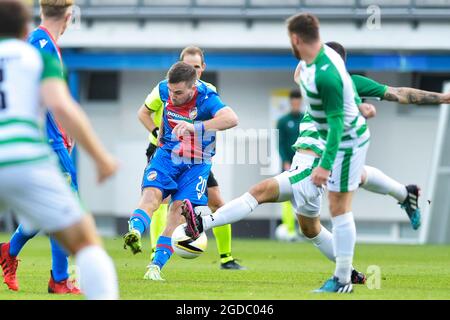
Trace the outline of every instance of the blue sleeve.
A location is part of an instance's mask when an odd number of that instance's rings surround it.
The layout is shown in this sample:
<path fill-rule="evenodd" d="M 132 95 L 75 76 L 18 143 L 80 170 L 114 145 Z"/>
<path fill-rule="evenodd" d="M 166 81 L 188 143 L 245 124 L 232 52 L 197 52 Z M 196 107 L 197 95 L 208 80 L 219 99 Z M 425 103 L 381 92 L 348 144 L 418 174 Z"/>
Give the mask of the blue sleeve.
<path fill-rule="evenodd" d="M 166 79 L 158 84 L 160 97 L 163 102 L 165 103 L 169 98 L 168 82 Z"/>
<path fill-rule="evenodd" d="M 28 39 L 29 44 L 30 44 L 37 49 L 42 52 L 44 52 L 51 55 L 55 57 L 58 57 L 58 53 L 57 53 L 49 40 L 44 37 L 39 37 L 35 35 L 32 34 Z M 43 46 L 42 47 L 40 41 L 46 41 L 45 45 Z"/>
<path fill-rule="evenodd" d="M 208 99 L 205 100 L 205 108 L 207 109 L 211 116 L 211 118 L 215 117 L 216 113 L 225 107 L 227 106 L 225 105 L 217 94 L 212 94 L 214 95 L 210 95 Z"/>

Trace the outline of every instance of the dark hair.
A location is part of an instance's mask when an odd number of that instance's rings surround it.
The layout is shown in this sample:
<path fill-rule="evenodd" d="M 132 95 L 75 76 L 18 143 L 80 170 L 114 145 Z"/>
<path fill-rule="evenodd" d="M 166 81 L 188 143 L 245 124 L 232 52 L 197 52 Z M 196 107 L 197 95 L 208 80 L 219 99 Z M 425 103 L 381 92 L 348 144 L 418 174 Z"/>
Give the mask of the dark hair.
<path fill-rule="evenodd" d="M 294 89 L 295 90 L 291 90 L 289 97 L 291 99 L 298 99 L 302 98 L 302 94 L 301 94 L 300 90 Z"/>
<path fill-rule="evenodd" d="M 60 19 L 64 18 L 65 13 L 66 14 L 67 10 L 70 6 L 74 5 L 74 0 L 39 0 L 41 11 L 44 17 L 49 18 Z"/>
<path fill-rule="evenodd" d="M 188 55 L 200 55 L 202 64 L 205 63 L 204 53 L 203 50 L 198 47 L 194 46 L 191 46 L 184 48 L 180 55 L 180 61 L 183 61 L 185 56 Z"/>
<path fill-rule="evenodd" d="M 347 57 L 347 53 L 346 50 L 340 43 L 332 41 L 333 42 L 327 42 L 326 45 L 333 49 L 335 51 L 340 55 L 344 62 L 346 62 Z"/>
<path fill-rule="evenodd" d="M 319 22 L 318 18 L 311 14 L 307 13 L 301 13 L 290 17 L 287 21 L 287 25 L 289 33 L 297 34 L 303 41 L 307 43 L 311 43 L 316 41 L 320 38 L 319 31 Z"/>
<path fill-rule="evenodd" d="M 27 25 L 31 19 L 31 15 L 29 9 L 19 0 L 2 0 L 0 3 L 0 37 L 8 37 L 21 38 L 26 32 Z"/>
<path fill-rule="evenodd" d="M 174 84 L 182 82 L 186 82 L 189 86 L 194 85 L 194 84 L 197 79 L 197 74 L 195 68 L 192 66 L 183 62 L 178 62 L 172 66 L 168 72 L 167 77 L 169 83 Z"/>

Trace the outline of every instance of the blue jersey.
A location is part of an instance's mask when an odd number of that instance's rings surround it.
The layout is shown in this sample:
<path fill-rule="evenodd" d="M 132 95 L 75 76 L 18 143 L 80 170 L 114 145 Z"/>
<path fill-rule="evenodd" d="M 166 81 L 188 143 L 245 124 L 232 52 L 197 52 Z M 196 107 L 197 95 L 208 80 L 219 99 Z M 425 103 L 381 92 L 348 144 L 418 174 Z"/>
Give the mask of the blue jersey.
<path fill-rule="evenodd" d="M 62 172 L 74 191 L 78 190 L 76 169 L 69 153 L 72 146 L 70 140 L 63 129 L 58 124 L 49 110 L 46 115 L 46 130 L 49 143 L 57 155 Z M 42 26 L 40 26 L 29 35 L 28 42 L 40 51 L 43 51 L 55 57 L 62 63 L 61 53 L 59 48 L 49 32 Z"/>
<path fill-rule="evenodd" d="M 192 123 L 206 121 L 212 119 L 218 111 L 225 107 L 218 94 L 207 86 L 201 81 L 197 81 L 194 97 L 182 106 L 174 106 L 169 95 L 167 79 L 159 84 L 159 97 L 164 104 L 164 109 L 162 123 L 162 131 L 160 141 L 160 145 L 161 149 L 167 150 L 181 157 L 185 158 L 208 159 L 214 155 L 215 151 L 215 132 L 206 132 L 199 134 L 177 138 L 172 131 L 176 125 L 169 120 L 180 120 Z"/>
<path fill-rule="evenodd" d="M 62 65 L 62 57 L 59 48 L 49 32 L 42 25 L 36 29 L 29 35 L 28 42 L 33 46 L 39 50 L 47 53 L 53 56 L 59 60 Z M 60 150 L 63 148 L 71 149 L 71 145 L 70 140 L 67 135 L 64 131 L 58 124 L 51 113 L 47 111 L 46 120 L 46 124 L 47 136 L 50 144 L 54 150 Z"/>

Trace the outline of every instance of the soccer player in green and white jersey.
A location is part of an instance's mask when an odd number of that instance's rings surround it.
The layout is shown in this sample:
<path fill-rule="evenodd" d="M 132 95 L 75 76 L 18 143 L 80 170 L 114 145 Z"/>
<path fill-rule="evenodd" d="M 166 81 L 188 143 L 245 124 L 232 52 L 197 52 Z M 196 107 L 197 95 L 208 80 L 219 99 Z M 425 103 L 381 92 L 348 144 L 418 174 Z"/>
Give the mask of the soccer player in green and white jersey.
<path fill-rule="evenodd" d="M 147 162 L 150 162 L 152 157 L 156 150 L 158 145 L 158 133 L 161 126 L 161 122 L 164 106 L 159 96 L 159 93 L 156 87 L 148 96 L 144 104 L 140 109 L 138 113 L 139 119 L 146 128 L 151 133 L 149 137 L 150 143 L 146 153 L 147 157 Z M 232 235 L 231 225 L 226 225 L 212 229 L 216 239 L 217 247 L 220 258 L 220 268 L 226 270 L 245 270 L 246 268 L 240 265 L 233 257 L 231 253 Z M 194 67 L 197 73 L 198 79 L 201 79 L 202 75 L 206 68 L 204 53 L 202 49 L 194 46 L 190 46 L 183 49 L 180 55 L 180 61 L 184 62 Z M 151 259 L 153 259 L 156 249 L 156 241 L 164 230 L 166 223 L 168 205 L 165 203 L 155 212 L 150 227 L 150 236 L 152 243 L 152 254 Z M 219 185 L 212 172 L 207 180 L 208 196 L 208 206 L 213 213 L 225 203 L 220 193 Z M 217 91 L 216 87 L 209 83 L 202 81 L 212 90 Z M 140 246 L 140 242 L 136 243 Z"/>
<path fill-rule="evenodd" d="M 333 275 L 317 292 L 349 293 L 353 291 L 351 280 L 352 265 L 356 236 L 356 230 L 352 210 L 352 203 L 353 193 L 359 186 L 369 144 L 370 134 L 365 119 L 360 113 L 358 107 L 358 96 L 352 80 L 345 67 L 344 61 L 335 51 L 322 43 L 320 37 L 318 19 L 313 15 L 306 13 L 301 13 L 289 18 L 287 24 L 292 47 L 294 54 L 301 62 L 301 87 L 305 94 L 305 98 L 309 105 L 308 111 L 325 147 L 319 165 L 312 170 L 311 179 L 317 187 L 327 186 L 329 197 L 329 206 L 333 228 L 333 246 L 336 258 L 336 267 Z"/>
<path fill-rule="evenodd" d="M 117 169 L 117 162 L 103 147 L 93 130 L 84 112 L 71 97 L 62 75 L 61 64 L 55 58 L 40 52 L 23 40 L 27 37 L 31 14 L 20 0 L 1 0 L 0 5 L 0 207 L 13 209 L 25 231 L 42 230 L 53 237 L 70 253 L 75 255 L 76 263 L 80 270 L 81 289 L 89 299 L 118 299 L 117 277 L 112 260 L 101 247 L 92 218 L 86 214 L 70 188 L 58 167 L 53 154 L 45 139 L 40 125 L 41 119 L 40 101 L 50 108 L 55 117 L 68 132 L 87 152 L 95 162 L 99 180 L 102 181 L 114 174 Z"/>

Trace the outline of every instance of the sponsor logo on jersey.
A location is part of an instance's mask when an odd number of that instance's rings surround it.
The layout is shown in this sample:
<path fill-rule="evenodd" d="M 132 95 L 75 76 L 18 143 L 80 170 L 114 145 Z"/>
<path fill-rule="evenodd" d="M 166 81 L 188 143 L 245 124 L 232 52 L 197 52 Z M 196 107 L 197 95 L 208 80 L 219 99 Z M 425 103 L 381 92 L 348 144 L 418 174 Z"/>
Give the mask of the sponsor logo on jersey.
<path fill-rule="evenodd" d="M 152 181 L 156 180 L 157 176 L 157 172 L 155 171 L 153 171 L 149 173 L 147 177 L 147 180 Z"/>
<path fill-rule="evenodd" d="M 321 67 L 322 72 L 323 71 L 326 71 L 330 65 L 328 64 L 327 64 Z"/>
<path fill-rule="evenodd" d="M 48 40 L 44 39 L 43 39 L 39 41 L 40 47 L 43 48 L 48 44 Z"/>
<path fill-rule="evenodd" d="M 167 111 L 167 115 L 172 117 L 173 118 L 181 119 L 189 121 L 191 120 L 190 118 L 183 116 L 171 111 Z"/>

